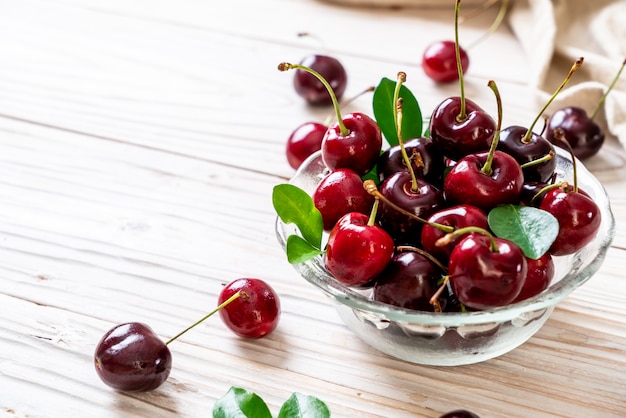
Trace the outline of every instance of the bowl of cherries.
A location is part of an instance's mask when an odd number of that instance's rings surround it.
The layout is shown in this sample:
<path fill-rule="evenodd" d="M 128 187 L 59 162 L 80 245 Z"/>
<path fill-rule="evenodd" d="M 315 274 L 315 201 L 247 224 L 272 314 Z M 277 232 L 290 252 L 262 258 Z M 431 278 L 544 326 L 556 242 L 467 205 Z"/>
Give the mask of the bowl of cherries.
<path fill-rule="evenodd" d="M 495 81 L 488 82 L 498 104 L 498 115 L 490 115 L 477 104 L 465 98 L 461 82 L 461 95 L 444 99 L 427 118 L 422 117 L 417 100 L 405 84 L 406 74 L 400 72 L 396 81 L 384 77 L 374 91 L 373 116 L 358 112 L 342 115 L 334 99 L 337 119 L 327 127 L 320 149 L 303 162 L 289 182 L 275 186 L 272 198 L 277 215 L 275 232 L 287 258 L 301 276 L 328 296 L 344 323 L 366 343 L 391 356 L 419 364 L 449 366 L 481 362 L 507 353 L 530 339 L 548 319 L 558 303 L 596 274 L 614 237 L 615 222 L 608 197 L 602 185 L 566 147 L 556 147 L 533 129 L 545 110 L 527 127 L 502 127 L 502 102 Z M 278 69 L 307 71 L 307 67 L 283 62 Z M 583 61 L 578 60 L 551 101 Z M 557 129 L 557 139 L 566 143 L 564 130 Z"/>

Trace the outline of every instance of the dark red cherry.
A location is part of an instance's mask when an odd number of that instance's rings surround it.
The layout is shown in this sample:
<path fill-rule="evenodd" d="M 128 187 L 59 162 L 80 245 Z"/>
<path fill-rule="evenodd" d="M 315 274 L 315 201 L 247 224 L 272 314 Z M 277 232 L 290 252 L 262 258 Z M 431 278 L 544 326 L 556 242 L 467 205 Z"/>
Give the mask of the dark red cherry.
<path fill-rule="evenodd" d="M 434 110 L 431 117 L 429 130 L 432 140 L 441 150 L 444 156 L 454 160 L 458 160 L 469 154 L 489 150 L 496 131 L 496 124 L 493 118 L 475 103 L 469 99 L 465 99 L 466 107 L 466 116 L 459 118 L 461 110 L 461 97 L 450 97 L 441 102 Z"/>
<path fill-rule="evenodd" d="M 341 62 L 335 58 L 329 56 L 314 54 L 306 57 L 299 63 L 319 73 L 331 86 L 338 100 L 343 96 L 347 86 L 347 74 L 345 69 Z M 295 73 L 293 81 L 294 87 L 297 93 L 307 101 L 310 105 L 332 105 L 332 100 L 327 89 L 320 80 L 313 75 L 305 71 L 299 69 Z"/>
<path fill-rule="evenodd" d="M 442 154 L 430 138 L 422 137 L 417 137 L 403 143 L 404 147 L 409 159 L 411 162 L 411 166 L 416 176 L 423 179 L 436 186 L 440 187 L 442 182 L 444 169 L 444 159 Z M 380 182 L 399 171 L 409 171 L 402 154 L 401 145 L 396 145 L 386 149 L 379 157 L 377 165 L 377 171 Z"/>
<path fill-rule="evenodd" d="M 394 242 L 390 235 L 383 229 L 375 224 L 370 224 L 369 216 L 359 213 L 353 212 L 344 215 L 330 231 L 325 256 L 325 265 L 329 273 L 335 277 L 338 281 L 347 286 L 362 286 L 368 284 L 375 277 L 382 272 L 393 256 L 394 250 Z"/>
<path fill-rule="evenodd" d="M 456 230 L 464 227 L 473 226 L 485 229 L 489 229 L 487 214 L 481 209 L 475 206 L 465 204 L 461 204 L 439 210 L 426 219 L 430 224 L 437 224 L 451 227 Z M 437 241 L 447 234 L 443 230 L 425 223 L 422 229 L 421 234 L 421 244 L 423 249 L 445 265 L 447 265 L 450 253 L 456 244 L 464 238 L 466 234 L 461 235 L 445 245 L 437 245 Z"/>
<path fill-rule="evenodd" d="M 552 256 L 548 252 L 536 259 L 527 258 L 527 262 L 528 270 L 526 279 L 520 293 L 513 302 L 518 302 L 537 295 L 547 288 L 553 279 L 555 272 L 555 265 Z"/>
<path fill-rule="evenodd" d="M 552 143 L 542 136 L 533 132 L 527 135 L 528 129 L 521 126 L 510 126 L 501 130 L 497 149 L 502 151 L 512 156 L 521 165 L 537 160 L 555 152 Z M 553 174 L 556 168 L 557 159 L 555 157 L 523 168 L 524 178 L 524 182 L 547 182 Z"/>
<path fill-rule="evenodd" d="M 478 415 L 470 411 L 462 409 L 460 409 L 456 410 L 450 411 L 439 416 L 439 418 L 480 418 Z"/>
<path fill-rule="evenodd" d="M 330 125 L 323 139 L 321 148 L 323 163 L 331 170 L 342 168 L 348 168 L 354 170 L 360 175 L 365 175 L 374 167 L 380 154 L 382 146 L 382 135 L 379 127 L 375 120 L 363 113 L 355 112 L 346 115 L 341 119 L 347 131 L 343 131 L 341 125 L 336 122 Z"/>
<path fill-rule="evenodd" d="M 441 278 L 441 270 L 427 257 L 415 251 L 405 251 L 395 255 L 381 274 L 376 277 L 373 289 L 373 298 L 378 301 L 403 308 L 416 310 L 433 312 L 435 307 L 429 302 L 438 289 L 438 282 Z"/>
<path fill-rule="evenodd" d="M 510 304 L 519 294 L 524 284 L 527 273 L 527 261 L 521 249 L 513 242 L 500 238 L 490 237 L 481 233 L 474 233 L 467 236 L 455 246 L 451 254 L 448 269 L 449 280 L 454 293 L 462 304 L 473 309 L 482 310 Z"/>
<path fill-rule="evenodd" d="M 580 190 L 576 190 L 570 185 L 566 184 L 560 187 L 548 191 L 542 200 L 540 208 L 549 212 L 556 218 L 559 224 L 559 232 L 549 251 L 553 255 L 558 256 L 572 254 L 584 248 L 596 236 L 601 224 L 601 212 L 596 203 L 587 195 Z"/>
<path fill-rule="evenodd" d="M 105 334 L 97 345 L 94 358 L 96 371 L 101 380 L 109 386 L 117 390 L 126 392 L 149 391 L 155 389 L 168 379 L 172 365 L 172 358 L 171 353 L 167 346 L 154 332 L 150 327 L 141 323 L 134 322 L 117 325 Z"/>
<path fill-rule="evenodd" d="M 240 291 L 240 296 L 219 310 L 220 317 L 227 327 L 239 336 L 247 338 L 260 338 L 269 334 L 277 327 L 281 312 L 280 300 L 278 295 L 270 285 L 261 279 L 251 278 L 241 278 L 232 281 L 223 287 L 218 298 L 218 306 Z"/>
<path fill-rule="evenodd" d="M 457 162 L 447 175 L 444 181 L 444 195 L 448 202 L 459 204 L 464 203 L 487 210 L 502 204 L 513 204 L 519 201 L 524 179 L 521 168 L 514 158 L 500 151 L 494 151 L 490 172 L 486 173 L 482 170 L 489 156 L 489 152 L 484 152 L 468 155 Z"/>
<path fill-rule="evenodd" d="M 321 123 L 315 122 L 306 122 L 297 127 L 288 138 L 286 146 L 286 155 L 288 162 L 292 168 L 296 169 L 311 155 L 321 149 L 322 140 L 327 130 L 327 126 Z"/>
<path fill-rule="evenodd" d="M 397 243 L 412 245 L 418 243 L 423 225 L 423 220 L 444 206 L 443 195 L 439 189 L 422 179 L 416 179 L 417 188 L 413 189 L 413 182 L 409 171 L 400 171 L 385 180 L 380 186 L 380 193 L 384 198 L 379 209 L 379 221 L 381 226 L 387 230 Z M 386 200 L 417 217 L 421 217 L 422 221 L 406 215 L 385 201 Z"/>
<path fill-rule="evenodd" d="M 364 189 L 361 177 L 355 171 L 345 168 L 342 168 L 332 171 L 321 180 L 316 187 L 312 196 L 315 207 L 321 212 L 325 230 L 330 230 L 342 216 L 350 212 L 358 212 L 369 215 L 375 198 Z"/>
<path fill-rule="evenodd" d="M 422 58 L 422 67 L 426 75 L 436 82 L 445 83 L 454 81 L 459 79 L 454 41 L 439 41 L 431 44 L 425 49 Z M 469 57 L 467 53 L 463 48 L 459 48 L 463 73 L 465 73 L 469 66 Z"/>
<path fill-rule="evenodd" d="M 588 116 L 586 111 L 579 107 L 565 107 L 554 112 L 548 121 L 546 129 L 546 138 L 556 146 L 567 149 L 567 146 L 560 141 L 555 134 L 555 129 L 560 128 L 563 130 L 564 138 L 570 145 L 575 156 L 581 160 L 586 159 L 596 154 L 600 149 L 604 142 L 605 136 L 604 132 L 596 122 Z"/>

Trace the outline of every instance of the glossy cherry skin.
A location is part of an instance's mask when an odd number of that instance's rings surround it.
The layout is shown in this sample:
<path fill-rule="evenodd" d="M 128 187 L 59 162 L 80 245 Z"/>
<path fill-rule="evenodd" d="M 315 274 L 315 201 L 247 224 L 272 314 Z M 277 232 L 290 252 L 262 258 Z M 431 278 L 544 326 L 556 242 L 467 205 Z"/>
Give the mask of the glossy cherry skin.
<path fill-rule="evenodd" d="M 493 156 L 491 173 L 487 174 L 481 171 L 488 157 L 489 152 L 484 152 L 468 155 L 457 162 L 447 175 L 444 181 L 444 194 L 446 201 L 457 204 L 464 203 L 488 210 L 502 204 L 513 204 L 519 201 L 524 181 L 522 170 L 516 160 L 507 154 L 496 150 Z"/>
<path fill-rule="evenodd" d="M 493 118 L 473 101 L 466 99 L 466 118 L 460 121 L 457 118 L 461 109 L 461 97 L 450 97 L 441 102 L 434 110 L 431 116 L 429 130 L 432 139 L 441 150 L 444 156 L 456 161 L 469 154 L 489 150 L 496 131 L 496 124 Z"/>
<path fill-rule="evenodd" d="M 114 327 L 105 334 L 97 345 L 94 358 L 95 366 L 98 375 L 104 383 L 117 390 L 127 392 L 149 391 L 155 389 L 168 379 L 172 365 L 172 358 L 171 353 L 167 346 L 154 332 L 150 327 L 142 323 L 132 322 L 118 325 Z"/>
<path fill-rule="evenodd" d="M 339 168 L 348 168 L 354 170 L 360 175 L 365 175 L 374 167 L 380 154 L 382 146 L 382 135 L 379 127 L 375 120 L 363 113 L 355 112 L 344 115 L 342 120 L 349 132 L 345 136 L 341 132 L 341 128 L 337 122 L 331 124 L 328 128 L 321 145 L 322 159 L 325 165 L 331 170 Z"/>
<path fill-rule="evenodd" d="M 574 191 L 571 185 L 552 189 L 546 193 L 539 207 L 555 216 L 559 224 L 559 232 L 549 251 L 553 255 L 558 256 L 572 254 L 584 248 L 596 236 L 601 224 L 601 212 L 596 203 L 584 193 Z"/>
<path fill-rule="evenodd" d="M 466 204 L 461 204 L 441 209 L 427 218 L 428 222 L 452 227 L 454 230 L 470 226 L 475 226 L 487 230 L 489 229 L 487 214 L 483 210 L 478 207 Z M 448 263 L 450 254 L 455 245 L 463 239 L 468 234 L 463 234 L 446 245 L 437 245 L 437 241 L 445 236 L 447 233 L 433 226 L 427 224 L 423 226 L 421 233 L 421 244 L 423 249 L 446 266 Z"/>
<path fill-rule="evenodd" d="M 527 273 L 527 260 L 520 248 L 513 242 L 496 237 L 497 251 L 491 249 L 491 240 L 487 235 L 475 233 L 469 235 L 457 244 L 450 255 L 448 270 L 451 286 L 459 301 L 466 306 L 479 310 L 483 310 L 506 305 L 512 302 L 519 294 L 524 284 Z"/>
<path fill-rule="evenodd" d="M 521 301 L 537 295 L 547 288 L 553 279 L 555 272 L 555 267 L 553 259 L 549 252 L 547 252 L 537 259 L 527 258 L 527 263 L 528 269 L 526 279 L 522 288 L 518 296 L 514 299 L 513 303 Z"/>
<path fill-rule="evenodd" d="M 287 160 L 291 167 L 295 169 L 299 168 L 302 163 L 311 155 L 321 149 L 322 140 L 327 130 L 327 126 L 321 123 L 315 122 L 306 122 L 296 128 L 287 139 L 286 150 L 286 154 Z"/>
<path fill-rule="evenodd" d="M 418 189 L 414 191 L 411 177 L 409 171 L 400 171 L 389 177 L 381 184 L 379 189 L 381 194 L 392 203 L 420 218 L 425 219 L 444 206 L 443 195 L 439 189 L 422 179 L 417 179 Z M 398 244 L 418 245 L 423 223 L 400 212 L 395 208 L 381 201 L 378 212 L 380 225 L 386 229 Z"/>
<path fill-rule="evenodd" d="M 442 278 L 441 271 L 433 262 L 423 255 L 413 251 L 405 251 L 395 255 L 381 274 L 376 277 L 373 289 L 373 298 L 378 301 L 403 308 L 417 310 L 434 312 L 434 307 L 429 301 L 438 289 L 438 280 Z"/>
<path fill-rule="evenodd" d="M 369 216 L 374 202 L 374 197 L 364 189 L 361 177 L 355 171 L 345 168 L 341 168 L 332 171 L 321 180 L 316 187 L 312 196 L 315 207 L 320 211 L 324 224 L 324 230 L 330 230 L 335 225 L 342 216 L 350 212 L 359 212 Z"/>
<path fill-rule="evenodd" d="M 476 414 L 470 411 L 462 409 L 460 409 L 456 410 L 450 411 L 439 416 L 439 418 L 481 418 Z"/>
<path fill-rule="evenodd" d="M 528 129 L 520 126 L 510 126 L 501 130 L 497 149 L 502 151 L 510 155 L 516 159 L 520 165 L 536 160 L 554 152 L 554 146 L 545 138 L 533 132 L 526 141 L 524 138 Z M 546 161 L 523 168 L 524 178 L 524 182 L 547 182 L 552 176 L 556 168 L 557 161 L 556 156 Z"/>
<path fill-rule="evenodd" d="M 325 254 L 325 265 L 329 273 L 341 283 L 347 286 L 364 286 L 384 270 L 394 254 L 394 242 L 390 235 L 383 229 L 377 225 L 368 225 L 369 216 L 359 213 L 353 212 L 344 215 L 330 231 Z"/>
<path fill-rule="evenodd" d="M 596 154 L 603 145 L 605 138 L 604 132 L 594 120 L 590 119 L 587 113 L 584 109 L 577 107 L 566 107 L 556 111 L 549 119 L 546 129 L 546 138 L 555 145 L 567 149 L 555 135 L 555 129 L 560 128 L 563 130 L 565 140 L 569 143 L 575 156 L 581 160 L 586 159 Z"/>
<path fill-rule="evenodd" d="M 422 57 L 422 67 L 426 75 L 433 80 L 440 83 L 446 83 L 458 80 L 458 73 L 455 43 L 454 41 L 440 41 L 430 44 L 425 50 Z M 463 74 L 467 71 L 470 62 L 468 54 L 463 48 L 459 47 L 461 63 Z"/>
<path fill-rule="evenodd" d="M 240 337 L 256 339 L 261 338 L 271 333 L 277 326 L 280 318 L 281 308 L 279 296 L 271 286 L 263 280 L 255 278 L 241 278 L 232 281 L 223 287 L 218 297 L 218 305 L 223 303 L 237 292 L 241 292 L 240 296 L 218 311 L 225 325 Z"/>
<path fill-rule="evenodd" d="M 441 186 L 445 164 L 443 155 L 430 138 L 418 137 L 404 142 L 404 148 L 411 162 L 411 166 L 416 176 L 423 179 L 436 186 Z M 381 183 L 388 177 L 399 171 L 409 171 L 402 154 L 400 145 L 396 145 L 385 149 L 379 157 L 377 165 L 377 172 Z"/>
<path fill-rule="evenodd" d="M 340 100 L 346 90 L 347 84 L 347 74 L 345 69 L 341 62 L 335 58 L 329 56 L 316 54 L 305 57 L 299 64 L 317 71 L 330 85 L 337 99 Z M 327 89 L 321 81 L 313 75 L 303 70 L 298 69 L 295 73 L 293 81 L 295 91 L 311 105 L 331 105 L 332 101 L 331 97 Z"/>

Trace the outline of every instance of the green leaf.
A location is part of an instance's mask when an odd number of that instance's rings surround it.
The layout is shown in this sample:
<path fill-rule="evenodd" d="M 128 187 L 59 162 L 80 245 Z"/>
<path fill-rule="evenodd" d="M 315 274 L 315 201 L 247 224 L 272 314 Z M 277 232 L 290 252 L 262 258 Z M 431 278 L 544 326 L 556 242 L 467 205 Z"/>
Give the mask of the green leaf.
<path fill-rule="evenodd" d="M 265 402 L 257 395 L 244 389 L 236 387 L 231 387 L 227 393 L 215 403 L 212 413 L 213 418 L 272 418 L 271 412 Z"/>
<path fill-rule="evenodd" d="M 502 205 L 491 210 L 488 215 L 488 222 L 489 226 L 496 236 L 512 241 L 518 245 L 527 257 L 534 259 L 541 257 L 550 247 L 558 235 L 559 229 L 559 225 L 557 219 L 551 214 L 544 210 L 529 206 L 509 205 Z"/>
<path fill-rule="evenodd" d="M 373 95 L 373 112 L 376 120 L 386 140 L 391 147 L 399 143 L 396 127 L 395 113 L 396 103 L 394 103 L 394 93 L 396 86 L 396 82 L 386 78 L 382 78 Z M 403 84 L 400 89 L 399 96 L 403 98 L 401 135 L 404 142 L 422 135 L 422 114 L 418 103 L 415 97 L 409 89 Z"/>
<path fill-rule="evenodd" d="M 330 418 L 330 410 L 324 402 L 315 397 L 311 396 L 294 393 L 282 406 L 279 412 L 278 418 Z"/>
<path fill-rule="evenodd" d="M 308 242 L 299 236 L 297 235 L 291 235 L 287 238 L 286 247 L 286 251 L 289 264 L 298 264 L 306 261 L 324 252 L 318 248 L 313 246 Z"/>
<path fill-rule="evenodd" d="M 280 184 L 274 187 L 272 197 L 273 205 L 280 219 L 285 223 L 292 223 L 297 226 L 302 236 L 308 243 L 317 248 L 320 249 L 323 232 L 323 221 L 321 213 L 315 206 L 311 197 L 303 190 L 291 184 Z"/>

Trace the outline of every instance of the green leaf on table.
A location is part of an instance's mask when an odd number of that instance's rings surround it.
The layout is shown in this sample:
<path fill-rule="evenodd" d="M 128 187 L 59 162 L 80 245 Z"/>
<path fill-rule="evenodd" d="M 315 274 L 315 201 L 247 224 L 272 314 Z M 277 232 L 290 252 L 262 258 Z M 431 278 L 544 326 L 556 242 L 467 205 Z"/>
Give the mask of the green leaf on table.
<path fill-rule="evenodd" d="M 266 403 L 257 395 L 244 389 L 236 387 L 231 387 L 227 393 L 222 398 L 218 399 L 213 408 L 212 414 L 213 418 L 272 418 L 272 415 Z"/>
<path fill-rule="evenodd" d="M 386 78 L 382 78 L 375 90 L 373 96 L 373 112 L 376 120 L 388 144 L 392 146 L 399 144 L 395 116 L 396 103 L 394 103 L 394 94 L 396 86 L 396 82 Z M 404 142 L 422 135 L 422 114 L 418 103 L 412 92 L 403 84 L 400 89 L 399 96 L 403 98 L 401 135 Z"/>
<path fill-rule="evenodd" d="M 306 261 L 314 257 L 323 253 L 324 251 L 312 245 L 307 241 L 297 235 L 291 235 L 287 238 L 286 247 L 287 259 L 290 264 L 298 264 Z"/>
<path fill-rule="evenodd" d="M 303 190 L 291 184 L 279 184 L 274 187 L 272 197 L 273 204 L 274 208 L 281 220 L 285 223 L 292 223 L 296 225 L 305 241 L 317 248 L 320 248 L 323 232 L 323 221 L 321 213 L 315 206 L 311 197 Z"/>
<path fill-rule="evenodd" d="M 541 257 L 550 247 L 558 235 L 559 229 L 559 225 L 557 219 L 551 214 L 541 209 L 529 206 L 509 205 L 502 205 L 491 210 L 488 215 L 488 222 L 489 226 L 496 236 L 512 241 L 518 245 L 527 257 L 534 259 Z"/>
<path fill-rule="evenodd" d="M 278 418 L 330 418 L 330 410 L 324 402 L 315 397 L 298 393 L 293 393 L 291 397 L 283 404 L 279 412 Z"/>

